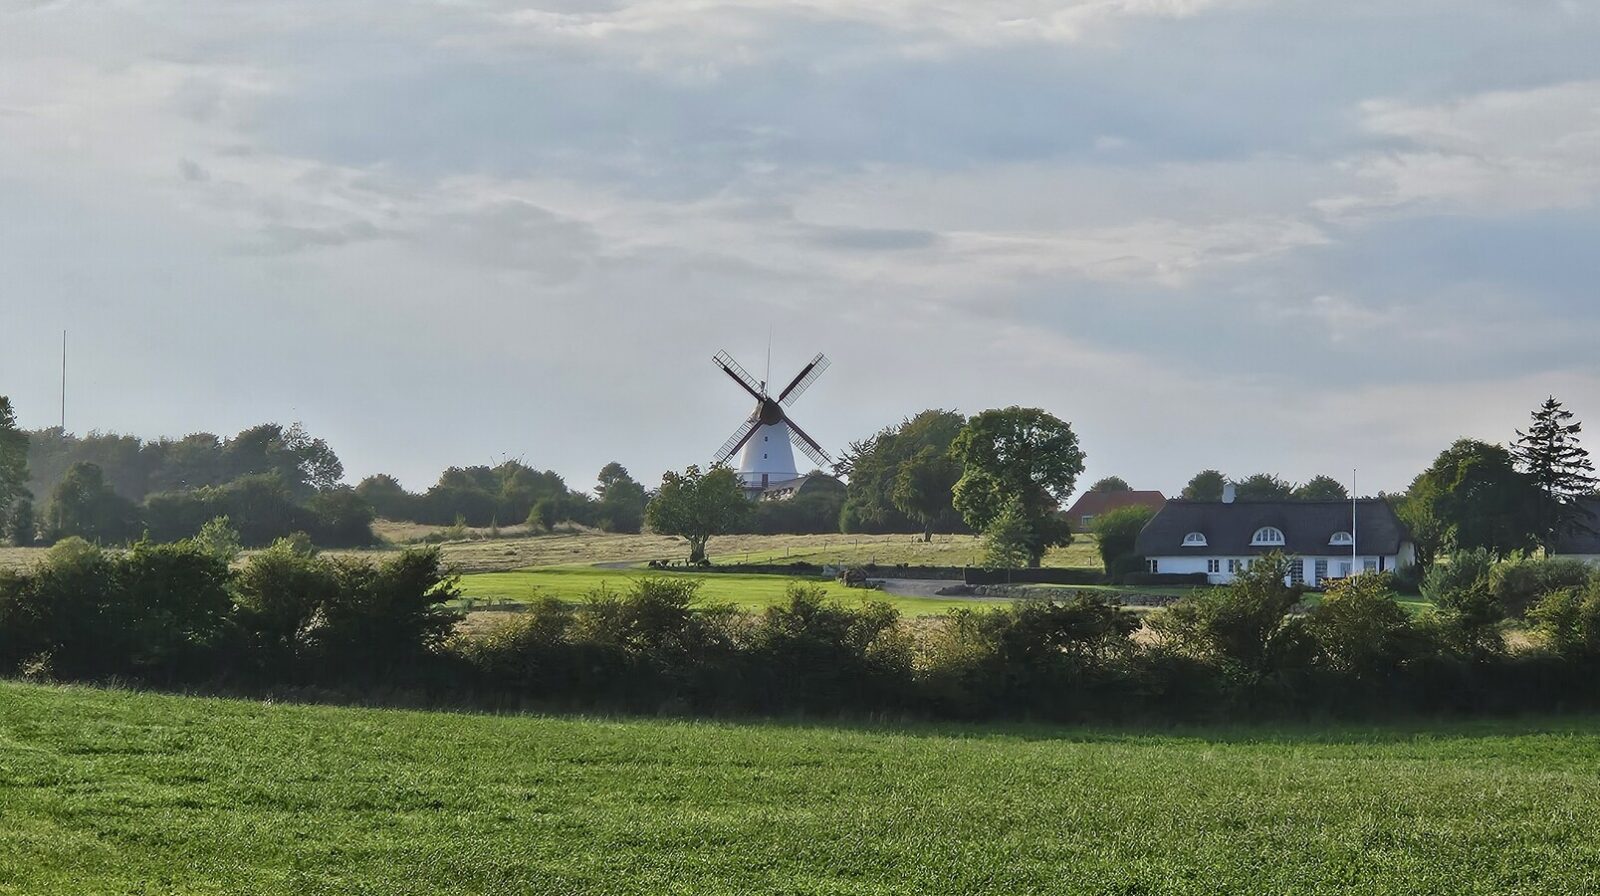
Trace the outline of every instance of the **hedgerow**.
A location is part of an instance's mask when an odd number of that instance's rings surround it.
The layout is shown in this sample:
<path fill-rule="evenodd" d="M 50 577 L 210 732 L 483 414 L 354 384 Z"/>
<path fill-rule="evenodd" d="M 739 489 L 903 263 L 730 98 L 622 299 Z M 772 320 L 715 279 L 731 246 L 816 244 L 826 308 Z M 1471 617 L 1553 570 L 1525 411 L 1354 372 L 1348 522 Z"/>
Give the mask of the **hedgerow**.
<path fill-rule="evenodd" d="M 783 603 L 758 613 L 700 604 L 693 579 L 645 577 L 621 592 L 600 590 L 577 604 L 541 599 L 484 633 L 455 634 L 459 616 L 446 608 L 459 594 L 436 549 L 412 550 L 378 563 L 320 555 L 302 541 L 281 540 L 233 570 L 227 553 L 206 542 L 142 543 L 115 553 L 69 538 L 30 571 L 0 573 L 0 674 L 89 681 L 115 679 L 161 686 L 257 688 L 317 687 L 355 696 L 404 690 L 458 703 L 699 714 L 832 714 L 1068 720 L 1191 719 L 1339 714 L 1481 712 L 1591 708 L 1600 703 L 1600 581 L 1578 579 L 1570 569 L 1506 573 L 1464 554 L 1426 583 L 1439 607 L 1413 617 L 1394 603 L 1386 576 L 1361 576 L 1338 584 L 1308 608 L 1303 589 L 1284 585 L 1281 562 L 1269 557 L 1231 586 L 1204 590 L 1144 619 L 1089 592 L 908 622 L 885 603 L 837 604 L 816 587 L 794 583 Z M 1530 603 L 1532 647 L 1509 651 L 1500 626 L 1512 611 L 1496 593 Z M 1546 580 L 1553 590 L 1529 599 L 1526 587 L 1495 588 L 1512 578 Z"/>

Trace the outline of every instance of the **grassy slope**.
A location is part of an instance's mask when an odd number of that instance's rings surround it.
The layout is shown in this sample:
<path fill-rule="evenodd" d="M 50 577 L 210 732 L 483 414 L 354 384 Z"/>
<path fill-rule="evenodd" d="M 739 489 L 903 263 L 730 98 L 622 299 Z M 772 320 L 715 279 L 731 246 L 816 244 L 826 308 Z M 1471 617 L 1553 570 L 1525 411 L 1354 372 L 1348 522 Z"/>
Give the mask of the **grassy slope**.
<path fill-rule="evenodd" d="M 960 566 L 977 562 L 982 550 L 974 536 L 936 536 L 932 543 L 922 543 L 919 537 L 904 535 L 833 535 L 732 535 L 713 538 L 708 549 L 715 563 L 808 561 L 818 563 L 951 565 Z M 627 561 L 642 563 L 652 559 L 682 559 L 688 553 L 681 539 L 651 535 L 618 535 L 595 532 L 559 533 L 520 538 L 449 543 L 442 546 L 446 558 L 466 572 L 509 570 L 528 567 Z M 1073 545 L 1051 551 L 1043 561 L 1050 566 L 1100 567 L 1100 562 L 1092 537 L 1078 536 Z"/>
<path fill-rule="evenodd" d="M 1217 730 L 1164 735 L 1040 729 L 862 728 L 496 717 L 282 706 L 0 683 L 0 894 L 24 894 L 825 893 L 1483 893 L 1593 893 L 1600 889 L 1600 737 L 1592 720 L 1439 726 L 1433 729 Z"/>
<path fill-rule="evenodd" d="M 941 535 L 925 545 L 917 535 L 831 535 L 735 535 L 715 537 L 709 546 L 713 561 L 724 563 L 808 560 L 814 563 L 960 565 L 977 563 L 982 551 L 975 536 Z M 652 535 L 621 535 L 587 531 L 452 542 L 441 545 L 445 558 L 464 572 L 503 571 L 528 567 L 609 562 L 644 562 L 654 559 L 682 560 L 688 552 L 682 539 Z M 1044 559 L 1044 565 L 1099 568 L 1101 564 L 1092 536 L 1078 535 L 1073 545 L 1050 551 Z M 45 548 L 0 548 L 0 567 L 25 567 L 44 555 Z M 368 556 L 396 550 L 389 548 L 378 551 L 337 551 L 333 552 Z M 386 523 L 379 529 L 394 534 L 411 531 Z"/>
<path fill-rule="evenodd" d="M 480 600 L 505 599 L 523 602 L 544 594 L 566 600 L 576 600 L 603 586 L 621 592 L 636 578 L 648 574 L 693 578 L 702 582 L 700 596 L 701 602 L 732 604 L 747 608 L 758 609 L 784 602 L 788 585 L 795 580 L 785 576 L 733 574 L 656 573 L 646 570 L 610 570 L 587 567 L 559 567 L 507 572 L 480 573 L 462 576 L 463 595 Z M 848 605 L 866 599 L 888 602 L 909 616 L 941 613 L 955 607 L 981 607 L 994 602 L 985 601 L 898 597 L 881 592 L 847 588 L 835 582 L 819 579 L 806 579 L 805 583 L 822 586 L 831 597 Z"/>

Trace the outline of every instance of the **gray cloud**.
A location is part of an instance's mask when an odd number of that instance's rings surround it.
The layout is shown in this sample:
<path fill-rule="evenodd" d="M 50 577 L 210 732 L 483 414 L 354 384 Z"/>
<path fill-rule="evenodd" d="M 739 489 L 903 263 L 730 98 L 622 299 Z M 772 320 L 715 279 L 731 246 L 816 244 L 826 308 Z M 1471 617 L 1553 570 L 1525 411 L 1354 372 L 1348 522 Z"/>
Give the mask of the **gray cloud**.
<path fill-rule="evenodd" d="M 510 453 L 584 481 L 610 459 L 647 476 L 706 457 L 742 410 L 703 363 L 718 347 L 759 355 L 769 330 L 806 336 L 777 354 L 832 353 L 837 365 L 808 399 L 807 430 L 834 446 L 924 406 L 1048 405 L 1081 427 L 1095 473 L 1171 489 L 1202 465 L 1303 476 L 1360 463 L 1376 485 L 1396 489 L 1451 436 L 1503 437 L 1548 390 L 1569 396 L 1580 414 L 1599 415 L 1595 240 L 1600 237 L 1600 16 L 1587 6 L 1443 1 L 1326 4 L 1173 0 L 951 4 L 931 0 L 684 3 L 669 1 L 386 5 L 360 0 L 208 3 L 201 12 L 160 0 L 114 5 L 40 4 L 0 12 L 0 257 L 23 304 L 5 309 L 19 349 L 0 358 L 0 383 L 31 426 L 51 419 L 50 335 L 66 326 L 86 342 L 77 425 L 156 434 L 242 427 L 263 418 L 301 419 L 339 444 L 353 473 L 393 470 L 417 486 L 443 466 Z M 439 425 L 412 427 L 420 403 Z"/>

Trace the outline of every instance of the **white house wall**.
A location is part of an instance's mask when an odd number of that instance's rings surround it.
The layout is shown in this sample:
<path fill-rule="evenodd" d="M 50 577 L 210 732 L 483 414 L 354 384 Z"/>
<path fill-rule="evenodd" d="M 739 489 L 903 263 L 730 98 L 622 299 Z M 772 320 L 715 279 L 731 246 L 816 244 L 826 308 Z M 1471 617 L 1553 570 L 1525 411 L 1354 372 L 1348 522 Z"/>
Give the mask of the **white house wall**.
<path fill-rule="evenodd" d="M 1258 556 L 1249 557 L 1199 556 L 1188 555 L 1184 556 L 1162 556 L 1146 558 L 1156 560 L 1159 574 L 1206 574 L 1210 584 L 1229 584 L 1235 580 L 1236 574 L 1228 573 L 1228 561 L 1232 559 L 1241 563 L 1262 559 Z M 1315 564 L 1318 559 L 1326 559 L 1328 579 L 1340 578 L 1340 562 L 1348 562 L 1352 559 L 1348 554 L 1295 557 L 1292 561 L 1302 565 L 1303 582 L 1315 585 Z M 1363 571 L 1365 560 L 1379 562 L 1383 571 L 1392 572 L 1401 566 L 1399 555 L 1376 556 L 1372 555 L 1361 555 L 1356 558 L 1353 571 L 1358 574 Z M 1221 573 L 1208 573 L 1208 562 L 1212 560 L 1219 561 Z M 1600 566 L 1600 557 L 1595 557 L 1595 563 Z"/>

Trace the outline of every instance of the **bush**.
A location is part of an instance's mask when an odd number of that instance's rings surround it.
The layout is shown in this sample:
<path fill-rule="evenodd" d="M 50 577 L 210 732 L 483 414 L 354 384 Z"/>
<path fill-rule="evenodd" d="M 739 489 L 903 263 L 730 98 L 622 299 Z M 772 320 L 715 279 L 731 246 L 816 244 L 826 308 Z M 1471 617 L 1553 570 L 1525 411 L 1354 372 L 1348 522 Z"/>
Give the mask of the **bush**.
<path fill-rule="evenodd" d="M 1372 678 L 1392 672 L 1407 660 L 1426 653 L 1429 646 L 1423 633 L 1413 625 L 1406 611 L 1396 603 L 1391 577 L 1379 574 L 1365 574 L 1338 580 L 1330 585 L 1320 604 L 1307 613 L 1307 629 L 1316 641 L 1318 662 L 1333 671 L 1359 678 Z"/>
<path fill-rule="evenodd" d="M 255 555 L 239 575 L 236 597 L 237 617 L 246 648 L 255 659 L 257 668 L 271 677 L 290 677 L 308 661 L 312 644 L 311 632 L 321 610 L 336 594 L 339 584 L 331 567 L 305 545 L 290 539 L 280 539 L 267 549 Z"/>
<path fill-rule="evenodd" d="M 324 666 L 364 676 L 388 675 L 410 668 L 434 654 L 441 647 L 460 617 L 440 605 L 460 597 L 456 578 L 444 572 L 438 548 L 411 549 L 376 565 L 363 559 L 337 559 L 330 564 L 334 589 L 326 594 L 320 609 L 319 625 L 311 632 Z"/>
<path fill-rule="evenodd" d="M 0 579 L 0 671 L 13 674 L 26 662 L 40 663 L 64 679 L 93 679 L 121 675 L 164 681 L 205 671 L 225 634 L 230 608 L 228 566 L 191 543 L 159 545 L 141 542 L 124 554 L 109 554 L 75 536 L 57 543 L 38 567 L 26 574 L 11 573 Z"/>
<path fill-rule="evenodd" d="M 935 705 L 948 712 L 969 717 L 1003 710 L 1020 713 L 1043 712 L 1056 719 L 1072 717 L 1090 705 L 1109 706 L 1103 686 L 1122 677 L 1119 672 L 1133 652 L 1132 634 L 1141 625 L 1134 614 L 1108 604 L 1093 595 L 1080 592 L 1064 600 L 1028 600 L 1011 607 L 983 611 L 953 610 L 946 618 L 945 625 L 929 633 L 919 661 L 923 688 Z"/>
<path fill-rule="evenodd" d="M 1302 590 L 1284 585 L 1288 563 L 1282 555 L 1275 552 L 1255 561 L 1228 586 L 1201 591 L 1151 615 L 1149 624 L 1160 637 L 1177 650 L 1199 658 L 1232 664 L 1252 673 L 1266 673 L 1293 665 L 1304 655 L 1304 642 L 1298 627 L 1286 624 L 1290 610 L 1300 599 Z"/>
<path fill-rule="evenodd" d="M 1099 516 L 1093 521 L 1093 529 L 1098 541 L 1098 549 L 1104 566 L 1108 573 L 1114 574 L 1119 567 L 1127 564 L 1127 558 L 1133 558 L 1136 564 L 1139 560 L 1135 554 L 1136 538 L 1156 512 L 1149 507 L 1130 506 L 1113 510 Z"/>
<path fill-rule="evenodd" d="M 1594 571 L 1580 560 L 1560 557 L 1542 558 L 1531 558 L 1523 556 L 1504 561 L 1494 566 L 1488 576 L 1489 586 L 1503 613 L 1510 618 L 1522 618 L 1542 597 L 1556 591 L 1568 589 L 1582 591 L 1589 583 Z"/>
<path fill-rule="evenodd" d="M 1600 577 L 1596 577 L 1582 590 L 1574 588 L 1559 589 L 1546 594 L 1529 610 L 1528 617 L 1534 627 L 1534 631 L 1542 637 L 1546 648 L 1561 658 L 1582 663 L 1590 663 L 1600 658 Z"/>
<path fill-rule="evenodd" d="M 1503 607 L 1496 598 L 1489 581 L 1496 562 L 1487 549 L 1479 548 L 1469 551 L 1458 551 L 1431 567 L 1423 580 L 1422 593 L 1437 606 L 1442 633 L 1455 649 L 1468 655 L 1481 656 L 1504 650 L 1504 639 L 1499 627 L 1505 616 Z"/>
<path fill-rule="evenodd" d="M 828 601 L 822 587 L 792 583 L 788 588 L 786 604 L 767 608 L 748 635 L 744 680 L 751 685 L 752 708 L 763 712 L 802 710 L 836 712 L 842 707 L 885 709 L 901 704 L 910 690 L 912 651 L 910 641 L 897 629 L 898 613 L 886 603 L 868 602 L 856 611 Z"/>

